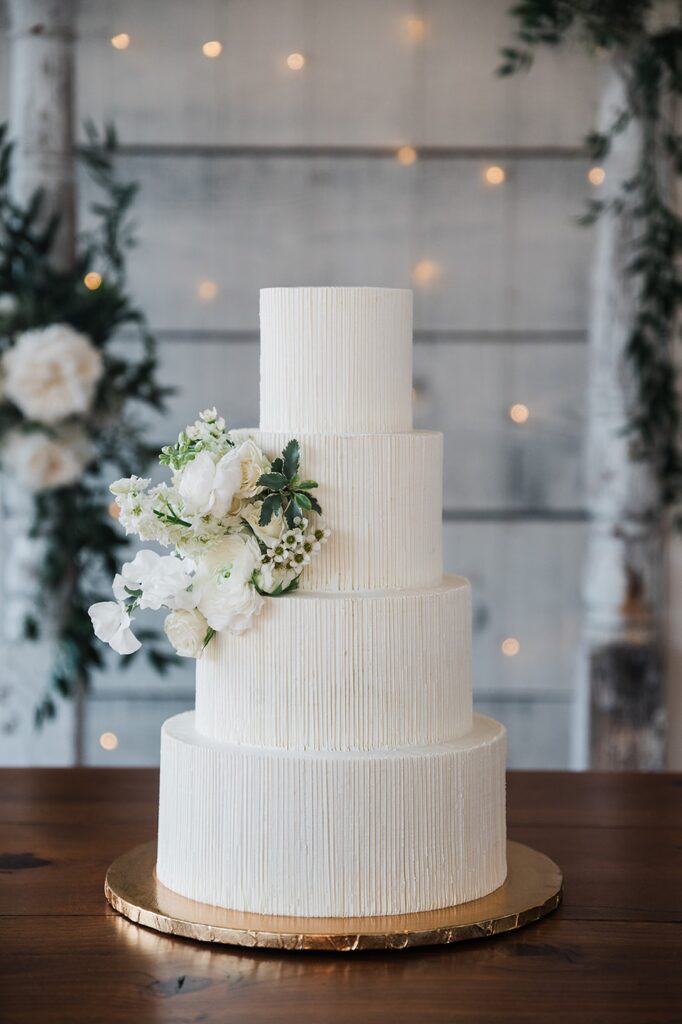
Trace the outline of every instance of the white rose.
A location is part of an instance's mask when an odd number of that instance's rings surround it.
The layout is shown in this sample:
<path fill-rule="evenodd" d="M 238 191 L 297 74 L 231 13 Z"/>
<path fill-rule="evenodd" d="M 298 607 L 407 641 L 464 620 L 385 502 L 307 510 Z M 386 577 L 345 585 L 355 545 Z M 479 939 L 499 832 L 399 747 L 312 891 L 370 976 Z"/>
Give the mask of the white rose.
<path fill-rule="evenodd" d="M 72 485 L 80 479 L 88 463 L 92 460 L 94 452 L 86 435 L 74 427 L 53 438 L 41 432 L 22 433 L 16 432 L 9 437 L 2 456 L 3 465 L 16 476 L 23 485 L 34 491 L 48 490 Z"/>
<path fill-rule="evenodd" d="M 270 462 L 255 442 L 249 438 L 236 448 L 234 454 L 239 458 L 242 477 L 238 495 L 243 498 L 253 497 L 260 489 L 257 482 L 261 475 L 270 470 Z"/>
<path fill-rule="evenodd" d="M 140 550 L 132 561 L 123 565 L 121 572 L 115 576 L 113 584 L 114 596 L 120 601 L 124 601 L 132 596 L 137 596 L 137 591 L 143 592 L 139 596 L 139 607 L 157 610 L 163 606 L 173 609 L 194 607 L 197 599 L 188 588 L 193 582 L 195 563 L 189 559 L 179 559 L 172 555 L 164 556 L 149 550 Z"/>
<path fill-rule="evenodd" d="M 191 515 L 212 515 L 219 519 L 228 514 L 242 482 L 242 472 L 239 459 L 235 457 L 235 451 L 231 450 L 216 462 L 207 451 L 201 451 L 177 474 L 176 485 L 184 503 L 184 510 Z"/>
<path fill-rule="evenodd" d="M 70 325 L 57 324 L 45 328 L 27 332 L 19 336 L 15 345 L 3 354 L 2 365 L 5 376 L 5 394 L 28 419 L 51 425 L 71 415 L 86 413 L 90 407 L 97 383 L 103 374 L 103 363 L 101 355 L 87 337 L 77 332 Z"/>
<path fill-rule="evenodd" d="M 197 595 L 197 606 L 211 627 L 218 632 L 225 630 L 235 633 L 242 633 L 250 624 L 251 618 L 261 610 L 264 601 L 251 582 L 251 577 L 260 564 L 260 549 L 252 538 L 245 539 L 238 535 L 230 535 L 209 551 L 200 563 L 195 580 L 195 588 Z"/>
<path fill-rule="evenodd" d="M 113 650 L 122 655 L 132 654 L 142 646 L 130 629 L 130 617 L 125 608 L 114 602 L 99 602 L 91 606 L 88 611 L 95 634 L 98 638 L 111 646 Z"/>
<path fill-rule="evenodd" d="M 261 526 L 259 522 L 261 507 L 261 503 L 249 503 L 241 510 L 240 515 L 249 525 L 257 537 L 268 547 L 274 547 L 281 535 L 285 524 L 284 523 L 281 511 L 271 517 L 270 522 L 265 526 Z"/>
<path fill-rule="evenodd" d="M 183 609 L 171 612 L 167 617 L 164 623 L 164 631 L 179 656 L 198 658 L 202 652 L 208 627 L 208 623 L 202 614 L 196 609 L 188 610 Z"/>

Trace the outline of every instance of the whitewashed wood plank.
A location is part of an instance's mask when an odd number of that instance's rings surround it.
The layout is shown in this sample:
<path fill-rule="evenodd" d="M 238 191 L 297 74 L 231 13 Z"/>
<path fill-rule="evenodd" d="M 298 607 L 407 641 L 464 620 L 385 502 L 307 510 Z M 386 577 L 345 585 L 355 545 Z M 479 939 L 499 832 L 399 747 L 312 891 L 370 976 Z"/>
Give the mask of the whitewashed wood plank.
<path fill-rule="evenodd" d="M 121 171 L 143 185 L 137 214 L 141 241 L 130 262 L 131 280 L 155 328 L 254 329 L 257 325 L 257 291 L 264 285 L 339 284 L 410 286 L 414 266 L 425 259 L 436 264 L 432 281 L 416 286 L 415 323 L 421 330 L 580 330 L 586 321 L 586 271 L 592 235 L 574 223 L 587 189 L 582 163 L 571 160 L 517 160 L 507 166 L 508 182 L 495 189 L 482 183 L 483 162 L 430 160 L 406 169 L 391 160 L 361 158 L 343 159 L 284 157 L 236 158 L 145 157 L 121 159 Z M 218 291 L 213 301 L 201 301 L 197 288 L 205 278 L 216 283 Z M 81 199 L 84 218 L 90 193 L 84 184 Z"/>
<path fill-rule="evenodd" d="M 79 105 L 81 114 L 116 119 L 125 141 L 191 144 L 234 143 L 267 144 L 393 145 L 405 140 L 434 145 L 575 145 L 592 121 L 598 67 L 579 51 L 543 55 L 531 77 L 502 81 L 495 76 L 499 47 L 511 41 L 508 0 L 423 0 L 418 6 L 404 0 L 314 0 L 231 0 L 230 4 L 212 0 L 145 0 L 92 0 L 82 5 L 79 28 Z M 221 39 L 225 51 L 214 61 L 202 57 L 201 44 L 208 39 Z M 410 40 L 405 23 L 416 16 L 424 20 L 425 33 L 422 41 Z M 302 71 L 292 72 L 285 67 L 288 52 L 304 52 L 307 63 Z M 112 50 L 110 36 L 125 30 L 133 39 L 126 51 Z"/>
<path fill-rule="evenodd" d="M 585 526 L 581 523 L 541 522 L 449 522 L 444 525 L 445 570 L 467 576 L 472 583 L 474 608 L 474 687 L 479 700 L 499 694 L 534 692 L 566 693 L 573 689 L 577 664 L 580 615 L 580 577 L 585 541 Z M 520 648 L 516 656 L 504 656 L 500 646 L 506 638 L 517 638 Z"/>

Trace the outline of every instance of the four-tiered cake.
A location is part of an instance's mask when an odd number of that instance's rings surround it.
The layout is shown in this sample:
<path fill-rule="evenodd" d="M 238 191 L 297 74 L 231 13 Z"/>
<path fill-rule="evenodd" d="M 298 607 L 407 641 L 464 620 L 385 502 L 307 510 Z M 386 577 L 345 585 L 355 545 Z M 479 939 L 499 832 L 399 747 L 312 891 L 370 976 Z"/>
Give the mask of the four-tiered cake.
<path fill-rule="evenodd" d="M 196 710 L 167 720 L 162 730 L 160 810 L 157 876 L 165 886 L 191 899 L 232 909 L 272 915 L 342 917 L 406 914 L 454 905 L 486 895 L 504 882 L 506 874 L 505 795 L 505 730 L 498 722 L 472 713 L 470 584 L 463 578 L 442 575 L 442 434 L 412 429 L 412 297 L 410 291 L 378 288 L 278 288 L 261 291 L 261 429 L 246 431 L 266 453 L 278 452 L 292 436 L 299 440 L 307 474 L 320 482 L 318 494 L 332 530 L 332 538 L 304 575 L 300 592 L 268 603 L 251 630 L 241 635 L 219 633 L 198 661 Z"/>

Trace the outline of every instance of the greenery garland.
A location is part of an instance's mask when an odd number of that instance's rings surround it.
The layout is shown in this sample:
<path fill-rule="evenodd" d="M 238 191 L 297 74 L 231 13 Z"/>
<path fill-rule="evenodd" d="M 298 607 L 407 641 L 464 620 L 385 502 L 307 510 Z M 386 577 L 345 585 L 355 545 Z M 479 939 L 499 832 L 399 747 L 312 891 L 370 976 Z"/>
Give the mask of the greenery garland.
<path fill-rule="evenodd" d="M 26 332 L 61 324 L 76 331 L 96 350 L 101 372 L 89 407 L 53 425 L 32 421 L 5 392 L 0 400 L 0 442 L 6 451 L 13 438 L 39 435 L 58 438 L 63 429 L 75 429 L 88 440 L 89 453 L 80 478 L 66 486 L 42 487 L 34 492 L 34 516 L 29 535 L 41 544 L 42 555 L 36 582 L 35 613 L 25 618 L 24 633 L 30 641 L 47 634 L 56 641 L 56 655 L 48 685 L 34 713 L 37 725 L 56 714 L 56 696 L 67 698 L 88 687 L 93 671 L 103 666 L 102 655 L 91 628 L 88 607 L 99 598 L 100 582 L 115 572 L 126 540 L 111 519 L 103 478 L 113 467 L 126 476 L 148 463 L 153 452 L 145 442 L 145 432 L 135 413 L 135 406 L 161 410 L 171 390 L 158 385 L 155 343 L 143 316 L 130 297 L 126 282 L 126 253 L 135 241 L 129 217 L 138 186 L 118 180 L 115 171 L 116 136 L 110 127 L 100 134 L 91 123 L 86 126 L 86 142 L 77 154 L 98 189 L 98 199 L 90 205 L 94 226 L 79 236 L 73 268 L 64 271 L 55 269 L 51 257 L 59 222 L 57 216 L 44 223 L 42 194 L 38 191 L 24 207 L 13 201 L 10 188 L 12 147 L 5 125 L 0 128 L 0 359 L 4 359 Z M 112 349 L 112 338 L 122 327 L 134 328 L 141 343 L 141 358 L 131 359 Z M 152 644 L 145 649 L 152 665 L 162 672 L 173 657 Z M 85 286 L 84 277 L 95 271 L 101 283 L 92 290 Z"/>
<path fill-rule="evenodd" d="M 542 46 L 557 47 L 572 36 L 583 41 L 595 52 L 608 53 L 622 77 L 626 102 L 605 132 L 590 131 L 585 140 L 589 157 L 602 161 L 608 154 L 615 137 L 637 122 L 640 141 L 636 168 L 607 201 L 592 200 L 581 223 L 590 224 L 603 215 L 628 216 L 633 226 L 626 268 L 639 301 L 624 354 L 635 381 L 635 395 L 629 418 L 632 458 L 650 463 L 657 482 L 661 503 L 668 507 L 679 506 L 682 499 L 682 441 L 679 434 L 682 418 L 672 343 L 682 300 L 682 278 L 678 264 L 682 248 L 682 220 L 673 208 L 669 179 L 682 172 L 682 137 L 668 119 L 669 101 L 682 94 L 682 10 L 650 0 L 521 0 L 509 12 L 517 23 L 516 36 L 521 45 L 503 49 L 499 73 L 506 76 L 532 67 L 533 50 Z M 682 515 L 676 514 L 676 524 L 682 528 Z"/>

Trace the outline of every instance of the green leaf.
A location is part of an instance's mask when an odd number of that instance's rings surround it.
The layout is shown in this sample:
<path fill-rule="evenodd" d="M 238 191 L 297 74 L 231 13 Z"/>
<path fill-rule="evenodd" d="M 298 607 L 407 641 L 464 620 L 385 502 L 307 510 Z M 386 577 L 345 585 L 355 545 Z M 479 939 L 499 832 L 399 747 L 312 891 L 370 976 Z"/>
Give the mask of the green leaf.
<path fill-rule="evenodd" d="M 284 473 L 289 480 L 293 479 L 298 472 L 300 459 L 300 447 L 297 439 L 291 439 L 282 452 Z"/>
<path fill-rule="evenodd" d="M 307 490 L 315 488 L 319 486 L 317 482 L 313 480 L 304 480 L 296 484 L 296 491 Z"/>
<path fill-rule="evenodd" d="M 271 466 L 271 471 L 279 473 L 283 473 L 283 461 L 280 456 L 272 461 Z"/>
<path fill-rule="evenodd" d="M 287 485 L 287 479 L 283 474 L 275 472 L 261 474 L 257 482 L 258 486 L 265 487 L 273 491 L 280 491 Z"/>
<path fill-rule="evenodd" d="M 207 629 L 205 636 L 202 643 L 202 649 L 205 649 L 208 644 L 213 638 L 216 634 L 216 630 L 209 626 Z"/>
<path fill-rule="evenodd" d="M 305 509 L 310 510 L 312 507 L 312 503 L 311 499 L 307 494 L 296 491 L 295 494 L 295 499 L 299 506 Z"/>
<path fill-rule="evenodd" d="M 258 523 L 262 526 L 266 526 L 270 523 L 273 516 L 281 506 L 281 496 L 277 493 L 268 496 L 263 502 Z"/>
<path fill-rule="evenodd" d="M 295 498 L 292 498 L 286 507 L 284 513 L 285 519 L 289 528 L 293 528 L 296 524 L 295 523 L 296 518 L 302 516 L 302 511 Z"/>

